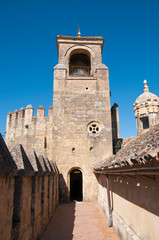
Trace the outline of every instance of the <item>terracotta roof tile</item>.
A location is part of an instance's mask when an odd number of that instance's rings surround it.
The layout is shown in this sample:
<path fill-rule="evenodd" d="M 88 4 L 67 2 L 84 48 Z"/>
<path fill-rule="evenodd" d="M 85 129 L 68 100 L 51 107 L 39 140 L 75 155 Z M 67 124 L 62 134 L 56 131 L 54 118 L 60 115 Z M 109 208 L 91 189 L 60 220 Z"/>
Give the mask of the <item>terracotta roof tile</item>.
<path fill-rule="evenodd" d="M 116 155 L 113 155 L 106 159 L 102 162 L 95 166 L 94 169 L 96 171 L 101 171 L 111 169 L 122 168 L 126 168 L 147 167 L 152 167 L 159 166 L 159 125 L 156 125 L 148 131 L 142 135 L 137 137 L 133 140 L 122 147 L 120 151 L 118 151 Z"/>

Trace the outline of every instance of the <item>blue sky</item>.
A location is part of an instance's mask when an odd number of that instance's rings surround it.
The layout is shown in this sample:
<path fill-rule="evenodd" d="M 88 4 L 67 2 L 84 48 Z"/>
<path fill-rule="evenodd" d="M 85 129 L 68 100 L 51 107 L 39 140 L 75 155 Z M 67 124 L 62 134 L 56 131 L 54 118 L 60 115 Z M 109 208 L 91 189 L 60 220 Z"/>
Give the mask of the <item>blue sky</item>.
<path fill-rule="evenodd" d="M 155 0 L 149 0 L 119 1 L 115 0 L 83 1 L 52 1 L 48 0 L 42 1 L 28 0 L 12 1 L 9 0 L 5 1 L 0 1 L 0 131 L 2 135 L 5 130 L 6 116 L 8 112 L 32 104 L 36 112 L 37 106 L 42 105 L 47 109 L 52 105 L 53 71 L 53 67 L 57 64 L 58 60 L 56 44 L 56 35 L 77 36 L 77 24 L 80 23 L 81 32 L 82 36 L 103 36 L 105 40 L 103 51 L 103 63 L 109 67 L 110 75 L 111 105 L 115 102 L 119 104 L 119 112 L 121 137 L 128 137 L 136 135 L 136 123 L 133 111 L 133 104 L 135 100 L 143 91 L 143 81 L 146 77 L 151 92 L 159 95 L 159 10 L 159 1 Z"/>

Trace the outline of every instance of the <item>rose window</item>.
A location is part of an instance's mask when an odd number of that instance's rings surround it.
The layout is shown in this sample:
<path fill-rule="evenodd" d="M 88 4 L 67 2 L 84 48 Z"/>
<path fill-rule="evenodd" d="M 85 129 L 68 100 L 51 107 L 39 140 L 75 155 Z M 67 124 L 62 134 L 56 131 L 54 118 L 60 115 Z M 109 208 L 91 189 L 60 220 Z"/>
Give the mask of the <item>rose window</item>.
<path fill-rule="evenodd" d="M 94 122 L 90 124 L 89 124 L 88 128 L 88 132 L 92 135 L 94 135 L 98 134 L 100 130 L 99 127 L 98 123 Z"/>

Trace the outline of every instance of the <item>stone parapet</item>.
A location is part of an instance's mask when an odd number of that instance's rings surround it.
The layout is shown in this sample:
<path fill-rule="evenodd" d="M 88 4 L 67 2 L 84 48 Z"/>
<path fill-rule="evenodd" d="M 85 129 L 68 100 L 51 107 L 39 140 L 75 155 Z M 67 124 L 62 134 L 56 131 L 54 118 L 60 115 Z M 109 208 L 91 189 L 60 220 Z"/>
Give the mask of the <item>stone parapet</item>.
<path fill-rule="evenodd" d="M 29 121 L 33 121 L 34 119 L 34 122 L 39 120 L 40 118 L 47 119 L 48 117 L 49 116 L 45 116 L 45 108 L 43 106 L 39 106 L 37 109 L 37 116 L 33 116 L 34 110 L 32 106 L 33 105 L 29 105 L 25 108 L 22 107 L 20 110 L 16 110 L 12 112 L 9 112 L 7 116 L 7 125 L 10 126 L 12 125 L 13 121 L 22 122 L 22 121 L 26 122 Z M 52 107 L 50 107 L 49 110 L 49 112 L 52 111 Z"/>
<path fill-rule="evenodd" d="M 57 167 L 53 161 L 51 163 L 48 159 L 41 156 L 39 158 L 34 151 L 30 151 L 27 155 L 21 144 L 16 144 L 10 153 L 1 135 L 0 136 L 0 204 L 0 213 L 1 211 L 0 220 L 0 233 L 1 239 L 9 240 L 12 239 L 39 239 L 45 229 L 53 214 L 58 203 L 58 174 Z M 7 205 L 7 207 L 3 207 Z"/>

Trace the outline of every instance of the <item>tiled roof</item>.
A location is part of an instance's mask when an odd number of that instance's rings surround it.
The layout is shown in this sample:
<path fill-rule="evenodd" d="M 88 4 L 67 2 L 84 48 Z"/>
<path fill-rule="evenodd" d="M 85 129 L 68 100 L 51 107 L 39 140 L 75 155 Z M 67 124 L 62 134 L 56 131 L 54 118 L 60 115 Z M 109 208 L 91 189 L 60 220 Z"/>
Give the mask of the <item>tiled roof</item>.
<path fill-rule="evenodd" d="M 94 169 L 95 172 L 102 171 L 125 169 L 142 168 L 153 168 L 158 166 L 159 168 L 159 125 L 157 125 L 152 128 L 142 135 L 137 137 L 133 140 L 124 146 L 118 151 L 116 155 L 113 155 L 108 158 L 104 161 L 95 166 Z"/>

